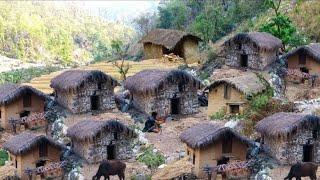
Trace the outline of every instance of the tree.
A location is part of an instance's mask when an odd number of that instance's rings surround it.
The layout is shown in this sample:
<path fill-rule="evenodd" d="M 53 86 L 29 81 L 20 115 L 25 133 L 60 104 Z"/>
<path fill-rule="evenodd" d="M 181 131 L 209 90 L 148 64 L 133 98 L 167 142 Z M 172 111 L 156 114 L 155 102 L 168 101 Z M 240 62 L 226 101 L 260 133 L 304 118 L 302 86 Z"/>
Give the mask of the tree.
<path fill-rule="evenodd" d="M 297 29 L 292 22 L 289 17 L 280 12 L 280 8 L 282 0 L 265 0 L 265 2 L 266 6 L 271 8 L 274 10 L 275 16 L 274 16 L 267 22 L 260 27 L 260 31 L 267 32 L 281 39 L 284 45 L 284 49 L 286 52 L 286 46 L 292 47 L 296 47 L 304 43 L 304 41 L 300 34 L 299 36 Z"/>
<path fill-rule="evenodd" d="M 130 68 L 129 62 L 125 64 L 125 58 L 124 60 L 125 52 L 125 48 L 122 41 L 120 40 L 112 40 L 111 45 L 111 46 L 115 59 L 110 62 L 117 68 L 119 73 L 120 73 L 123 80 L 126 80 L 126 76 Z M 119 57 L 121 59 L 120 62 L 118 61 Z"/>
<path fill-rule="evenodd" d="M 138 34 L 142 35 L 142 36 L 146 34 L 156 26 L 156 14 L 154 13 L 147 12 L 142 14 L 138 17 L 133 20 L 133 22 L 135 29 L 140 33 Z"/>

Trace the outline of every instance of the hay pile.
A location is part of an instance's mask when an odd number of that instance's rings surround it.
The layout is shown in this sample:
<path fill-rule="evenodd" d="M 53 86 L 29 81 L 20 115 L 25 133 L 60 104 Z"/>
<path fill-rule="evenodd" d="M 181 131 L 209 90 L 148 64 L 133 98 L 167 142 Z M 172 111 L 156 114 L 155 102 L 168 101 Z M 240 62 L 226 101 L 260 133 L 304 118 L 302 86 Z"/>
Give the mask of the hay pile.
<path fill-rule="evenodd" d="M 16 169 L 15 167 L 8 165 L 3 165 L 5 166 L 1 166 L 0 169 L 0 179 L 5 179 L 7 177 L 13 177 L 17 174 Z"/>
<path fill-rule="evenodd" d="M 184 59 L 180 57 L 179 56 L 172 53 L 168 54 L 169 55 L 165 54 L 164 54 L 161 60 L 162 60 L 163 63 L 179 63 L 184 62 Z"/>
<path fill-rule="evenodd" d="M 182 159 L 171 164 L 170 164 L 163 168 L 158 170 L 152 177 L 152 179 L 157 180 L 164 180 L 176 178 L 184 175 L 185 174 L 192 174 L 194 167 L 189 161 L 189 157 L 186 157 Z"/>

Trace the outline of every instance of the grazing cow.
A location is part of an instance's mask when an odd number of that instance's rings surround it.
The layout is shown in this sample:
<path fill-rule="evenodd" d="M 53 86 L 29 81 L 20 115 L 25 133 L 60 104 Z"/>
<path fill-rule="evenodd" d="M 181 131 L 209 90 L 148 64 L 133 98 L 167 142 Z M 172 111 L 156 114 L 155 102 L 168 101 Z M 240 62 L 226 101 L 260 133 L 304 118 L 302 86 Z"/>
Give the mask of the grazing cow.
<path fill-rule="evenodd" d="M 118 175 L 119 179 L 121 180 L 125 180 L 125 174 L 126 164 L 120 161 L 116 160 L 106 160 L 102 162 L 101 162 L 99 166 L 99 168 L 95 176 L 92 177 L 92 180 L 100 180 L 101 177 L 104 176 L 104 180 L 108 179 L 109 180 L 111 178 L 108 176 L 113 175 Z"/>
<path fill-rule="evenodd" d="M 311 180 L 315 180 L 317 179 L 316 174 L 318 166 L 318 165 L 312 162 L 300 162 L 302 163 L 297 163 L 291 166 L 290 171 L 287 177 L 284 178 L 284 180 L 290 179 L 288 180 L 291 180 L 294 176 L 296 179 L 297 180 L 301 180 L 301 177 L 305 177 L 309 176 Z"/>

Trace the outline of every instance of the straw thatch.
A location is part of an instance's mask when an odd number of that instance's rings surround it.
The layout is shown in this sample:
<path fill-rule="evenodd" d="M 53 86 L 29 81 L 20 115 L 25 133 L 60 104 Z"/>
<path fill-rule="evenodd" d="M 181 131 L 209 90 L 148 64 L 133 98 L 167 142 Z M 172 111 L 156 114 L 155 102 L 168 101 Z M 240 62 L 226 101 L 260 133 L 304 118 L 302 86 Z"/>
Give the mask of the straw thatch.
<path fill-rule="evenodd" d="M 27 94 L 34 94 L 44 99 L 48 98 L 47 97 L 45 94 L 38 90 L 30 86 L 24 85 L 20 85 L 9 83 L 4 84 L 0 85 L 0 105 L 8 104 L 17 99 Z"/>
<path fill-rule="evenodd" d="M 111 85 L 115 86 L 118 84 L 116 80 L 112 77 L 111 76 L 106 74 L 101 71 L 97 70 L 68 70 L 70 71 L 66 71 L 52 79 L 51 82 L 51 87 L 58 90 L 65 91 L 77 89 L 84 86 L 84 84 L 88 83 L 89 82 L 104 82 L 109 81 Z"/>
<path fill-rule="evenodd" d="M 230 137 L 234 137 L 247 144 L 247 145 L 251 145 L 252 143 L 249 139 L 241 135 L 235 131 L 228 127 L 224 127 L 220 124 L 214 124 L 204 123 L 190 128 L 181 133 L 180 138 L 182 142 L 186 143 L 189 147 L 194 148 L 203 148 L 217 141 L 221 138 L 225 136 Z"/>
<path fill-rule="evenodd" d="M 150 43 L 163 46 L 169 50 L 170 50 L 174 49 L 177 44 L 182 40 L 185 38 L 189 38 L 193 39 L 197 41 L 201 41 L 201 39 L 200 38 L 196 36 L 183 31 L 174 30 L 168 29 L 155 29 L 151 31 L 138 42 L 141 43 Z"/>
<path fill-rule="evenodd" d="M 267 88 L 265 84 L 262 81 L 264 80 L 259 79 L 256 74 L 252 73 L 247 73 L 247 74 L 236 77 L 226 78 L 220 79 L 213 82 L 209 87 L 209 89 L 213 89 L 214 88 L 221 84 L 225 83 L 230 85 L 232 86 L 241 92 L 246 95 L 253 95 L 259 93 L 263 91 Z"/>
<path fill-rule="evenodd" d="M 296 113 L 280 112 L 267 117 L 258 122 L 256 126 L 256 130 L 263 135 L 277 137 L 286 136 L 296 132 L 299 128 L 308 127 L 314 127 L 312 128 L 320 127 L 320 119 L 318 116 L 302 114 L 303 113 Z"/>
<path fill-rule="evenodd" d="M 136 135 L 134 131 L 122 123 L 118 121 L 114 120 L 100 121 L 89 120 L 85 120 L 80 122 L 69 128 L 68 128 L 67 132 L 67 136 L 74 139 L 81 140 L 92 139 L 96 137 L 98 133 L 107 131 L 108 132 L 114 132 L 123 133 L 128 136 L 131 137 L 135 137 Z"/>
<path fill-rule="evenodd" d="M 311 43 L 311 44 L 303 46 L 301 46 L 287 53 L 284 57 L 286 59 L 290 58 L 292 56 L 299 54 L 305 54 L 311 57 L 316 61 L 320 63 L 320 43 Z"/>
<path fill-rule="evenodd" d="M 132 93 L 142 93 L 146 94 L 153 93 L 157 93 L 159 90 L 164 88 L 166 84 L 170 83 L 175 84 L 173 83 L 180 84 L 185 84 L 189 83 L 193 84 L 194 87 L 199 88 L 200 88 L 202 84 L 201 84 L 200 80 L 194 77 L 190 74 L 185 71 L 181 70 L 163 70 L 151 69 L 149 70 L 144 70 L 132 76 L 128 77 L 124 84 L 125 89 L 127 89 Z"/>
<path fill-rule="evenodd" d="M 44 142 L 48 143 L 49 144 L 62 150 L 66 148 L 65 146 L 57 142 L 56 142 L 51 138 L 44 135 L 38 135 L 27 132 L 24 132 L 11 138 L 3 145 L 3 148 L 11 153 L 15 155 L 18 155 L 23 154 L 27 152 L 38 145 L 39 143 Z"/>
<path fill-rule="evenodd" d="M 282 41 L 279 39 L 268 33 L 262 32 L 251 32 L 247 33 L 239 33 L 234 36 L 228 40 L 224 43 L 224 46 L 228 46 L 232 43 L 230 42 L 241 43 L 251 42 L 255 44 L 259 50 L 264 50 L 269 51 L 276 50 L 282 47 Z"/>

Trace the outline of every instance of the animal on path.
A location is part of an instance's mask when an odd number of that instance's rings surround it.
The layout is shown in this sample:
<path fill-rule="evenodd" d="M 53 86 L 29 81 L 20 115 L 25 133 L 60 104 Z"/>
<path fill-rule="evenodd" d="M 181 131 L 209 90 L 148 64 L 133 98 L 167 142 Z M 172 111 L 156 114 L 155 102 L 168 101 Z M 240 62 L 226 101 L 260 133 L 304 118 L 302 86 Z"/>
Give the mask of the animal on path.
<path fill-rule="evenodd" d="M 101 177 L 104 176 L 104 180 L 108 180 L 111 178 L 108 176 L 113 175 L 118 175 L 119 179 L 121 180 L 125 180 L 125 174 L 126 164 L 118 160 L 105 160 L 100 163 L 100 164 L 97 172 L 95 176 L 92 177 L 92 180 L 100 180 Z"/>
<path fill-rule="evenodd" d="M 300 162 L 291 166 L 288 176 L 283 179 L 286 180 L 291 180 L 294 176 L 296 179 L 297 180 L 301 180 L 301 177 L 307 177 L 309 176 L 311 180 L 315 180 L 317 179 L 316 174 L 318 166 L 316 163 L 310 162 Z"/>

